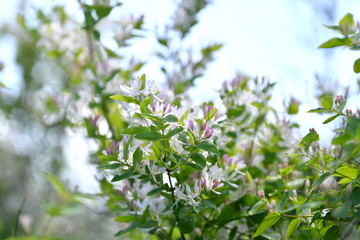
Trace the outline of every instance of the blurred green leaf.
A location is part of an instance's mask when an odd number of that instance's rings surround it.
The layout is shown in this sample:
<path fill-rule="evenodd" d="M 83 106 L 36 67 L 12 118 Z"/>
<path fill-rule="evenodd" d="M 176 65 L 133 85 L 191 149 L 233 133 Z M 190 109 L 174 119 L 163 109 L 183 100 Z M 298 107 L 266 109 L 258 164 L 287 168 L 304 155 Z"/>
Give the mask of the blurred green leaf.
<path fill-rule="evenodd" d="M 355 73 L 359 73 L 360 71 L 360 58 L 358 59 L 354 62 L 353 69 Z"/>
<path fill-rule="evenodd" d="M 137 134 L 146 132 L 150 132 L 151 131 L 149 127 L 138 126 L 136 127 L 131 127 L 123 130 L 122 133 L 123 134 L 128 134 L 132 135 L 133 134 Z"/>
<path fill-rule="evenodd" d="M 298 227 L 301 220 L 300 218 L 296 218 L 292 220 L 291 221 L 288 226 L 287 229 L 285 237 L 286 240 L 290 238 L 297 228 Z"/>
<path fill-rule="evenodd" d="M 111 164 L 101 165 L 96 168 L 101 169 L 110 169 L 112 170 L 117 169 L 123 166 L 123 164 L 117 163 L 113 163 L 115 164 Z"/>
<path fill-rule="evenodd" d="M 321 98 L 321 104 L 323 108 L 328 109 L 332 109 L 333 103 L 333 98 L 330 96 L 325 96 Z"/>
<path fill-rule="evenodd" d="M 331 176 L 331 173 L 329 172 L 325 172 L 327 173 L 322 174 L 313 184 L 311 187 L 313 189 L 317 188 L 319 186 L 330 176 Z"/>
<path fill-rule="evenodd" d="M 180 218 L 178 225 L 179 228 L 182 233 L 187 234 L 192 232 L 195 227 L 195 222 L 193 218 L 191 217 L 182 217 L 184 218 Z"/>
<path fill-rule="evenodd" d="M 339 239 L 340 235 L 340 230 L 338 226 L 331 226 L 326 232 L 323 239 L 326 240 L 335 240 Z"/>
<path fill-rule="evenodd" d="M 206 160 L 204 156 L 202 154 L 198 153 L 192 153 L 190 156 L 191 159 L 198 165 L 202 168 L 202 169 L 206 167 Z"/>
<path fill-rule="evenodd" d="M 257 229 L 255 233 L 252 237 L 254 238 L 260 235 L 261 234 L 277 222 L 281 217 L 278 213 L 271 213 L 265 217 Z"/>
<path fill-rule="evenodd" d="M 342 205 L 337 207 L 332 210 L 332 215 L 336 218 L 346 218 L 351 208 L 351 202 L 349 201 L 347 201 L 342 204 Z"/>
<path fill-rule="evenodd" d="M 141 163 L 143 155 L 143 153 L 140 147 L 138 147 L 133 154 L 133 160 L 134 166 L 141 168 Z"/>
<path fill-rule="evenodd" d="M 261 210 L 265 209 L 265 207 L 267 200 L 265 199 L 263 199 L 259 201 L 253 205 L 249 212 L 249 215 L 253 215 L 257 213 Z"/>
<path fill-rule="evenodd" d="M 319 136 L 316 132 L 312 131 L 308 131 L 310 132 L 305 136 L 304 136 L 299 144 L 300 147 L 304 147 L 306 152 L 309 148 L 313 142 L 319 141 Z"/>
<path fill-rule="evenodd" d="M 111 96 L 110 97 L 110 98 L 116 100 L 124 102 L 133 103 L 137 104 L 138 106 L 140 103 L 136 98 L 122 95 L 113 95 Z"/>
<path fill-rule="evenodd" d="M 353 17 L 353 15 L 351 13 L 347 13 L 339 22 L 339 26 L 341 26 L 341 27 L 346 34 L 350 33 L 348 29 L 352 28 L 355 24 Z"/>
<path fill-rule="evenodd" d="M 153 101 L 153 97 L 151 94 L 150 96 L 144 99 L 140 104 L 140 109 L 142 113 L 148 113 L 150 112 L 148 108 L 148 107 Z"/>
<path fill-rule="evenodd" d="M 124 179 L 128 178 L 133 175 L 133 174 L 135 171 L 136 170 L 132 167 L 130 168 L 126 171 L 120 175 L 116 175 L 112 178 L 111 182 L 115 182 L 120 181 Z"/>
<path fill-rule="evenodd" d="M 164 120 L 162 121 L 169 122 L 178 122 L 178 120 L 176 116 L 172 115 L 168 115 L 162 119 Z"/>
<path fill-rule="evenodd" d="M 336 114 L 332 116 L 325 120 L 322 124 L 326 124 L 334 120 L 341 115 L 340 113 L 338 114 Z"/>
<path fill-rule="evenodd" d="M 140 226 L 140 222 L 133 222 L 130 226 L 125 229 L 121 230 L 115 234 L 115 237 L 118 237 L 123 235 L 139 227 Z"/>
<path fill-rule="evenodd" d="M 307 112 L 310 113 L 315 113 L 328 112 L 332 112 L 332 109 L 330 108 L 315 108 L 317 109 L 312 109 Z"/>
<path fill-rule="evenodd" d="M 166 134 L 166 138 L 169 139 L 179 133 L 183 131 L 183 128 L 181 127 L 177 127 L 179 128 L 175 128 L 170 131 Z"/>
<path fill-rule="evenodd" d="M 344 46 L 348 45 L 352 43 L 352 40 L 350 38 L 346 37 L 347 38 L 333 38 L 327 41 L 318 47 L 321 48 L 332 48 L 340 46 Z"/>
<path fill-rule="evenodd" d="M 145 209 L 141 216 L 140 217 L 139 221 L 141 222 L 139 223 L 143 225 L 146 221 L 150 214 L 150 206 L 148 205 Z"/>
<path fill-rule="evenodd" d="M 136 139 L 148 141 L 157 141 L 161 139 L 162 139 L 162 135 L 158 132 L 145 132 L 137 134 L 135 136 Z"/>
<path fill-rule="evenodd" d="M 138 218 L 136 216 L 130 215 L 126 215 L 128 216 L 119 216 L 114 218 L 114 221 L 119 222 L 134 222 L 138 221 Z"/>
<path fill-rule="evenodd" d="M 219 155 L 219 152 L 217 148 L 214 144 L 207 141 L 203 141 L 196 145 L 197 148 L 213 153 L 217 155 Z"/>

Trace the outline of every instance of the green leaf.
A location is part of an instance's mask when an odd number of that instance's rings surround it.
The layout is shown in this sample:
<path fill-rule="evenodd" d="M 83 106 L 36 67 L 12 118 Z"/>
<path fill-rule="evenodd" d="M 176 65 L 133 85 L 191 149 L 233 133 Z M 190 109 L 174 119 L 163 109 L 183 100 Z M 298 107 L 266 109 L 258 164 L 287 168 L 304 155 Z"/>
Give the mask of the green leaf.
<path fill-rule="evenodd" d="M 197 171 L 201 171 L 204 169 L 202 167 L 197 164 L 191 163 L 185 163 L 185 165 L 190 167 L 196 170 Z"/>
<path fill-rule="evenodd" d="M 267 200 L 263 199 L 254 204 L 252 208 L 250 209 L 249 214 L 249 215 L 253 215 L 259 212 L 260 210 L 265 209 L 265 207 Z"/>
<path fill-rule="evenodd" d="M 339 22 L 339 26 L 340 26 L 344 29 L 348 28 L 352 28 L 353 27 L 355 23 L 353 17 L 354 16 L 350 13 L 346 14 Z"/>
<path fill-rule="evenodd" d="M 220 215 L 219 215 L 217 224 L 220 228 L 229 222 L 230 222 L 234 220 L 239 219 L 239 214 L 235 214 L 238 213 L 239 213 L 241 209 L 240 208 L 239 203 L 235 202 L 228 204 L 222 208 Z"/>
<path fill-rule="evenodd" d="M 345 134 L 341 134 L 336 137 L 332 140 L 332 143 L 333 145 L 337 144 L 342 145 L 351 140 L 352 138 L 352 137 L 351 133 L 347 132 Z"/>
<path fill-rule="evenodd" d="M 129 232 L 135 229 L 140 226 L 140 222 L 133 222 L 128 228 L 121 230 L 115 234 L 115 237 L 118 237 L 124 235 L 124 234 Z"/>
<path fill-rule="evenodd" d="M 360 58 L 358 59 L 354 62 L 353 69 L 355 73 L 360 73 Z"/>
<path fill-rule="evenodd" d="M 319 46 L 319 48 L 332 48 L 340 46 L 344 46 L 348 45 L 352 43 L 352 40 L 350 38 L 346 37 L 347 38 L 333 38 L 331 39 Z"/>
<path fill-rule="evenodd" d="M 165 136 L 168 140 L 169 139 L 179 133 L 183 131 L 183 128 L 179 127 L 177 128 L 175 128 L 168 132 Z"/>
<path fill-rule="evenodd" d="M 338 117 L 340 116 L 340 114 L 336 114 L 332 116 L 325 120 L 322 124 L 326 124 L 334 120 Z"/>
<path fill-rule="evenodd" d="M 191 159 L 198 165 L 202 168 L 202 169 L 206 167 L 206 160 L 204 156 L 202 154 L 198 153 L 192 153 L 190 156 Z"/>
<path fill-rule="evenodd" d="M 346 201 L 346 202 L 332 210 L 332 216 L 336 218 L 346 218 L 351 208 L 351 201 Z"/>
<path fill-rule="evenodd" d="M 310 132 L 305 136 L 304 136 L 299 144 L 300 147 L 304 147 L 306 152 L 307 152 L 312 143 L 317 141 L 319 140 L 319 136 L 316 132 L 312 131 L 308 131 Z"/>
<path fill-rule="evenodd" d="M 255 233 L 252 237 L 254 238 L 260 235 L 261 234 L 277 222 L 281 217 L 278 213 L 271 213 L 265 217 L 259 226 Z"/>
<path fill-rule="evenodd" d="M 275 211 L 282 211 L 286 204 L 291 194 L 291 191 L 288 191 L 284 192 L 284 194 L 280 202 L 276 207 Z"/>
<path fill-rule="evenodd" d="M 326 240 L 337 240 L 340 236 L 340 231 L 338 226 L 331 226 L 326 232 L 323 239 Z"/>
<path fill-rule="evenodd" d="M 152 116 L 154 115 L 143 113 L 145 114 L 139 114 L 139 116 L 150 120 L 156 125 L 157 125 L 158 127 L 161 122 L 161 118 L 160 118 L 156 116 Z"/>
<path fill-rule="evenodd" d="M 297 114 L 299 110 L 299 103 L 296 101 L 291 101 L 289 105 L 287 110 L 288 114 L 293 115 L 293 114 Z"/>
<path fill-rule="evenodd" d="M 217 155 L 219 155 L 219 152 L 217 148 L 214 144 L 207 141 L 203 141 L 196 145 L 197 148 L 213 153 Z"/>
<path fill-rule="evenodd" d="M 149 109 L 147 108 L 149 104 L 150 105 L 153 101 L 153 97 L 152 95 L 143 100 L 140 104 L 140 109 L 142 113 L 149 113 Z"/>
<path fill-rule="evenodd" d="M 136 167 L 140 167 L 141 166 L 142 156 L 143 158 L 143 153 L 141 149 L 139 148 L 141 147 L 138 147 L 133 154 L 133 160 L 134 164 Z"/>
<path fill-rule="evenodd" d="M 144 224 L 145 223 L 147 219 L 150 214 L 150 206 L 148 205 L 141 216 L 140 215 L 140 220 L 139 220 L 141 224 Z"/>
<path fill-rule="evenodd" d="M 146 86 L 146 75 L 144 74 L 142 74 L 139 79 L 140 79 L 141 83 L 141 85 L 140 90 L 144 90 Z"/>
<path fill-rule="evenodd" d="M 333 98 L 330 96 L 325 96 L 321 98 L 321 103 L 322 107 L 327 109 L 331 109 L 333 105 Z"/>
<path fill-rule="evenodd" d="M 217 111 L 218 111 L 217 108 L 212 108 L 206 117 L 206 119 L 204 120 L 208 121 L 212 119 Z"/>
<path fill-rule="evenodd" d="M 136 135 L 135 136 L 136 139 L 148 141 L 157 141 L 161 139 L 162 139 L 162 135 L 158 132 L 142 132 L 144 133 L 140 133 Z"/>
<path fill-rule="evenodd" d="M 149 127 L 137 126 L 138 127 L 134 127 L 128 128 L 122 131 L 122 134 L 137 134 L 145 132 L 149 132 L 151 131 Z"/>
<path fill-rule="evenodd" d="M 331 173 L 329 172 L 325 172 L 327 173 L 322 174 L 313 184 L 311 188 L 314 189 L 321 185 L 330 175 L 331 177 Z"/>
<path fill-rule="evenodd" d="M 126 215 L 128 216 L 119 216 L 114 218 L 114 221 L 119 222 L 134 222 L 138 221 L 138 218 L 136 216 L 130 215 Z"/>
<path fill-rule="evenodd" d="M 55 175 L 50 173 L 46 173 L 46 177 L 53 187 L 54 187 L 56 191 L 62 198 L 66 198 L 70 196 L 70 194 L 66 187 L 65 186 Z"/>
<path fill-rule="evenodd" d="M 0 88 L 10 89 L 4 84 L 4 83 L 0 82 Z"/>
<path fill-rule="evenodd" d="M 312 109 L 307 112 L 310 113 L 315 113 L 328 112 L 332 112 L 332 109 L 330 108 L 315 108 L 317 109 Z"/>
<path fill-rule="evenodd" d="M 113 95 L 111 96 L 110 97 L 110 98 L 116 100 L 124 102 L 133 103 L 137 104 L 138 106 L 140 103 L 136 98 L 122 95 Z"/>
<path fill-rule="evenodd" d="M 122 166 L 124 165 L 119 163 L 115 163 L 113 164 L 100 165 L 100 166 L 96 168 L 101 169 L 110 169 L 114 170 L 112 169 L 117 169 L 121 167 Z"/>
<path fill-rule="evenodd" d="M 341 33 L 340 28 L 339 26 L 334 26 L 324 25 L 325 27 L 338 32 Z"/>
<path fill-rule="evenodd" d="M 190 217 L 182 217 L 184 218 L 180 218 L 178 225 L 179 228 L 182 233 L 185 234 L 191 233 L 195 227 L 195 223 L 194 218 Z"/>
<path fill-rule="evenodd" d="M 111 155 L 100 155 L 98 158 L 103 161 L 107 161 L 108 162 L 113 161 L 117 161 L 117 159 L 118 161 L 117 156 Z"/>
<path fill-rule="evenodd" d="M 189 135 L 190 140 L 193 145 L 195 144 L 195 139 L 193 134 L 189 131 L 187 131 L 188 137 Z"/>
<path fill-rule="evenodd" d="M 120 175 L 115 175 L 111 181 L 111 182 L 115 182 L 120 181 L 124 179 L 128 178 L 133 175 L 133 174 L 135 171 L 135 169 L 131 167 L 131 169 L 130 167 L 127 171 Z"/>
<path fill-rule="evenodd" d="M 168 115 L 162 119 L 164 120 L 162 121 L 169 122 L 178 122 L 178 118 L 176 116 L 172 115 Z"/>
<path fill-rule="evenodd" d="M 152 196 L 162 191 L 162 188 L 158 187 L 158 188 L 153 189 L 147 193 L 147 196 Z"/>
<path fill-rule="evenodd" d="M 287 228 L 285 239 L 288 240 L 297 228 L 298 227 L 301 220 L 300 218 L 296 218 L 292 220 L 289 224 Z"/>
<path fill-rule="evenodd" d="M 115 58 L 120 59 L 123 58 L 116 53 L 110 49 L 105 47 L 102 48 L 104 49 L 106 53 L 109 58 Z M 118 72 L 119 71 L 115 71 L 117 75 Z"/>
<path fill-rule="evenodd" d="M 338 168 L 334 174 L 333 175 L 333 176 L 344 177 L 342 178 L 347 178 L 351 181 L 356 179 L 359 171 L 355 168 L 348 166 L 344 166 L 339 168 Z"/>

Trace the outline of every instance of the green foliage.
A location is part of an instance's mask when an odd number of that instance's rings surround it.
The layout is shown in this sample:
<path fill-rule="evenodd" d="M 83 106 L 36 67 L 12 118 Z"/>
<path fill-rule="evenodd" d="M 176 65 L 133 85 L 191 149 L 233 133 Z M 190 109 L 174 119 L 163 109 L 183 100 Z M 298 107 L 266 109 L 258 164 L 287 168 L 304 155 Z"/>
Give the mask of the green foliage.
<path fill-rule="evenodd" d="M 205 72 L 215 53 L 223 47 L 221 43 L 211 43 L 193 51 L 183 48 L 183 43 L 198 21 L 198 15 L 209 2 L 204 0 L 180 0 L 175 16 L 182 14 L 182 18 L 174 17 L 162 34 L 156 33 L 159 45 L 155 47 L 168 88 L 169 98 L 143 74 L 136 79 L 146 61 L 133 58 L 127 63 L 119 48 L 129 46 L 132 39 L 139 37 L 144 21 L 143 17 L 132 17 L 130 23 L 120 24 L 123 29 L 114 39 L 118 47 L 106 46 L 99 22 L 108 20 L 114 10 L 123 4 L 103 0 L 92 4 L 79 1 L 84 17 L 83 23 L 78 23 L 67 14 L 64 7 L 57 6 L 49 13 L 37 9 L 37 27 L 30 27 L 22 15 L 17 19 L 28 40 L 19 42 L 18 62 L 23 68 L 26 93 L 22 93 L 13 106 L 3 103 L 2 116 L 23 113 L 24 119 L 40 119 L 42 132 L 53 130 L 58 138 L 55 142 L 63 142 L 67 132 L 83 134 L 98 146 L 90 160 L 98 168 L 100 192 L 91 196 L 73 191 L 54 174 L 45 174 L 54 191 L 41 205 L 47 217 L 54 219 L 71 218 L 96 199 L 101 199 L 105 206 L 99 206 L 106 218 L 119 223 L 114 229 L 105 221 L 89 225 L 105 227 L 98 237 L 105 240 L 107 232 L 122 239 L 246 239 L 250 238 L 267 239 L 335 239 L 359 236 L 360 204 L 359 167 L 360 147 L 360 113 L 345 108 L 346 102 L 343 96 L 322 96 L 320 106 L 308 113 L 332 114 L 324 119 L 323 124 L 342 119 L 341 125 L 328 147 L 319 147 L 320 135 L 313 128 L 299 141 L 292 132 L 300 125 L 289 120 L 281 120 L 298 113 L 300 103 L 293 98 L 283 111 L 270 105 L 274 84 L 266 78 L 254 78 L 238 75 L 231 81 L 225 81 L 219 93 L 223 108 L 218 108 L 211 102 L 195 106 L 191 104 L 186 93 Z M 338 26 L 326 26 L 342 34 L 341 38 L 333 38 L 322 44 L 320 48 L 343 46 L 360 50 L 358 30 L 352 15 L 348 14 L 339 21 Z M 8 230 L 0 233 L 4 239 L 61 239 L 44 236 L 56 236 L 57 231 L 46 225 L 32 229 L 25 225 L 22 206 L 17 212 L 17 222 L 22 216 L 21 231 L 16 227 L 12 238 Z M 48 89 L 45 83 L 33 78 L 34 66 L 41 63 L 40 58 L 51 61 L 62 75 L 60 83 L 49 86 L 57 94 L 42 96 L 37 94 Z M 68 32 L 81 30 L 80 24 L 87 35 L 86 43 L 74 44 L 81 39 L 76 34 L 73 47 L 66 49 L 61 43 L 70 38 Z M 38 29 L 49 28 L 57 22 L 62 32 L 48 41 Z M 83 233 L 73 239 L 89 239 L 90 234 L 80 228 Z M 360 73 L 360 62 L 356 59 L 353 70 Z M 43 237 L 31 237 L 41 229 Z M 17 126 L 22 126 L 28 120 L 18 120 Z M 109 70 L 112 61 L 118 66 Z M 81 221 L 88 221 L 86 212 Z M 44 104 L 36 103 L 40 96 Z M 90 97 L 82 97 L 85 90 Z M 47 139 L 41 147 L 47 148 Z M 114 89 L 113 85 L 120 86 L 120 90 Z M 26 159 L 36 159 L 31 154 Z M 76 25 L 77 30 L 67 28 Z M 21 234 L 27 237 L 15 237 Z"/>
<path fill-rule="evenodd" d="M 358 28 L 359 27 L 355 25 L 355 22 L 352 14 L 348 13 L 340 20 L 338 25 L 336 26 L 325 26 L 328 28 L 334 30 L 344 36 L 343 38 L 333 38 L 329 40 L 321 45 L 320 44 L 320 48 L 332 48 L 341 46 L 345 46 L 353 50 L 358 50 L 360 46 L 359 45 L 360 33 Z M 359 59 L 354 62 L 353 69 L 355 73 L 360 73 Z"/>

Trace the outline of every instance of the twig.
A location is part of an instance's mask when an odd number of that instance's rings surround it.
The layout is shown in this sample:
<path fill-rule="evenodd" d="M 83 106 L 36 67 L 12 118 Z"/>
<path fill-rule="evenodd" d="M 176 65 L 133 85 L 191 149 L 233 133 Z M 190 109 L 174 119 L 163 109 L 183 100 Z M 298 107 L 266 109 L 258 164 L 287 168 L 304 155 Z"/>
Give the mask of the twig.
<path fill-rule="evenodd" d="M 179 222 L 179 218 L 176 205 L 175 206 L 176 201 L 175 200 L 175 196 L 174 192 L 175 188 L 173 186 L 170 174 L 171 172 L 171 170 L 167 169 L 167 173 L 169 181 L 170 187 L 170 189 L 171 193 L 174 206 L 175 209 L 174 210 L 175 215 L 176 219 L 176 222 L 180 223 Z M 183 233 L 180 230 L 181 237 L 183 240 L 187 240 L 186 239 Z"/>
<path fill-rule="evenodd" d="M 14 229 L 13 237 L 16 237 L 17 230 L 18 228 L 18 224 L 20 215 L 25 203 L 25 197 L 24 197 L 21 204 L 16 216 L 16 220 L 15 224 Z"/>

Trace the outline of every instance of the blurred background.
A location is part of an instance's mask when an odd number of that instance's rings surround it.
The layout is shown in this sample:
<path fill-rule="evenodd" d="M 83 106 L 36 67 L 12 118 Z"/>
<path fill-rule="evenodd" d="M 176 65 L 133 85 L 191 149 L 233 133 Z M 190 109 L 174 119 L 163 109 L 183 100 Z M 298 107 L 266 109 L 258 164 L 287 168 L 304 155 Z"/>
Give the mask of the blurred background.
<path fill-rule="evenodd" d="M 359 108 L 359 80 L 351 67 L 358 54 L 340 49 L 318 49 L 319 45 L 335 35 L 323 25 L 335 25 L 346 13 L 351 12 L 359 19 L 360 2 L 353 0 L 342 1 L 332 0 L 265 0 L 243 1 L 160 0 L 154 1 L 136 0 L 112 1 L 83 1 L 16 0 L 0 2 L 0 209 L 0 240 L 17 235 L 44 235 L 75 239 L 110 239 L 119 227 L 112 219 L 107 210 L 108 205 L 99 194 L 105 187 L 95 166 L 91 164 L 99 151 L 99 142 L 115 134 L 118 129 L 110 129 L 106 121 L 115 123 L 120 114 L 108 105 L 101 105 L 103 96 L 99 93 L 115 91 L 120 84 L 143 74 L 160 84 L 167 83 L 179 94 L 189 87 L 190 97 L 197 105 L 207 101 L 219 101 L 218 92 L 224 80 L 230 80 L 235 76 L 265 76 L 277 83 L 272 105 L 283 109 L 292 99 L 301 103 L 299 113 L 294 120 L 300 123 L 299 139 L 312 126 L 321 133 L 336 128 L 336 123 L 322 126 L 321 116 L 305 114 L 309 109 L 317 107 L 319 98 L 324 95 L 347 95 L 353 109 Z M 87 6 L 112 6 L 98 10 Z M 178 85 L 179 79 L 188 79 L 186 84 Z M 331 140 L 321 139 L 325 144 Z M 105 114 L 107 119 L 98 117 Z"/>

